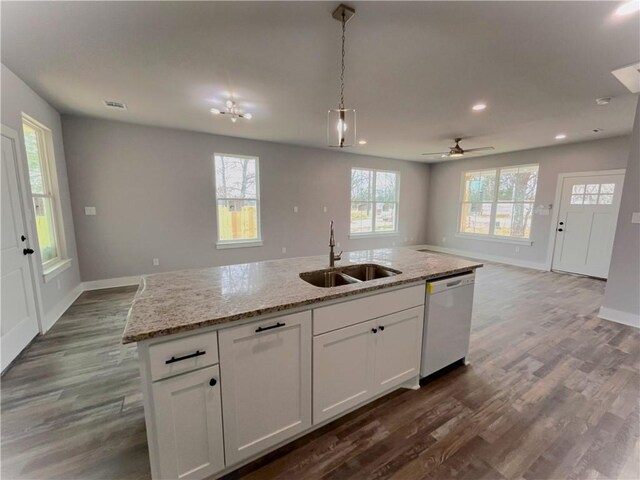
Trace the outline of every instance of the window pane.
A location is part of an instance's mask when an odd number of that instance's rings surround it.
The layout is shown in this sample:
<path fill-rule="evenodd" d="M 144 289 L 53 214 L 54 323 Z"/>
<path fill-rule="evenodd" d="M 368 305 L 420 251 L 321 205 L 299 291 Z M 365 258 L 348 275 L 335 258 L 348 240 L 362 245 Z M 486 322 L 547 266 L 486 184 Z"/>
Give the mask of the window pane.
<path fill-rule="evenodd" d="M 586 186 L 586 193 L 593 194 L 597 194 L 599 189 L 599 184 L 589 184 L 587 185 Z"/>
<path fill-rule="evenodd" d="M 373 203 L 367 202 L 351 202 L 351 218 L 350 233 L 371 233 L 373 230 Z"/>
<path fill-rule="evenodd" d="M 223 241 L 236 240 L 258 240 L 258 221 L 257 202 L 254 200 L 217 200 L 217 206 L 218 222 L 219 240 Z"/>
<path fill-rule="evenodd" d="M 396 219 L 396 203 L 376 203 L 375 208 L 376 206 L 375 232 L 384 232 L 395 231 Z"/>
<path fill-rule="evenodd" d="M 505 201 L 509 202 L 518 201 L 534 201 L 536 192 L 538 167 L 536 166 L 505 168 L 500 170 L 498 197 L 498 201 Z"/>
<path fill-rule="evenodd" d="M 43 194 L 45 193 L 43 175 L 41 163 L 41 156 L 39 138 L 38 132 L 27 124 L 23 124 L 23 128 L 25 141 L 25 148 L 27 157 L 30 182 L 32 193 Z"/>
<path fill-rule="evenodd" d="M 460 231 L 466 233 L 489 234 L 492 203 L 464 203 L 462 207 L 461 226 Z"/>
<path fill-rule="evenodd" d="M 610 205 L 613 203 L 613 195 L 607 194 L 601 194 L 599 197 L 598 202 L 599 204 Z"/>
<path fill-rule="evenodd" d="M 570 203 L 573 205 L 582 205 L 583 203 L 583 195 L 573 195 L 572 194 Z"/>
<path fill-rule="evenodd" d="M 585 205 L 590 204 L 596 204 L 597 202 L 598 195 L 592 194 L 588 194 L 584 196 L 584 203 Z"/>
<path fill-rule="evenodd" d="M 375 194 L 376 196 L 375 200 L 379 202 L 396 202 L 397 198 L 396 183 L 397 185 L 397 174 L 393 172 L 384 172 L 378 171 L 376 174 L 376 190 Z"/>
<path fill-rule="evenodd" d="M 529 238 L 530 234 L 530 227 L 533 204 L 527 203 L 498 203 L 496 211 L 496 216 L 494 232 L 495 235 L 522 238 Z"/>
<path fill-rule="evenodd" d="M 38 197 L 33 197 L 34 208 L 36 223 L 39 246 L 43 264 L 58 257 L 58 249 L 56 243 L 55 227 L 53 221 L 53 215 L 52 202 L 50 198 Z"/>
<path fill-rule="evenodd" d="M 465 181 L 464 202 L 489 202 L 494 201 L 495 181 L 496 170 L 486 170 L 488 171 L 472 172 L 465 173 Z"/>
<path fill-rule="evenodd" d="M 257 199 L 256 168 L 256 159 L 215 155 L 216 192 L 217 198 L 246 198 Z"/>
<path fill-rule="evenodd" d="M 608 184 L 601 184 L 600 189 L 600 193 L 611 194 L 613 194 L 615 189 L 615 185 L 614 183 L 610 183 Z"/>
<path fill-rule="evenodd" d="M 585 191 L 585 185 L 583 184 L 579 185 L 573 185 L 572 188 L 572 193 L 575 194 L 583 194 Z"/>
<path fill-rule="evenodd" d="M 369 170 L 352 169 L 351 178 L 351 201 L 372 201 L 373 191 L 372 193 L 373 172 Z"/>

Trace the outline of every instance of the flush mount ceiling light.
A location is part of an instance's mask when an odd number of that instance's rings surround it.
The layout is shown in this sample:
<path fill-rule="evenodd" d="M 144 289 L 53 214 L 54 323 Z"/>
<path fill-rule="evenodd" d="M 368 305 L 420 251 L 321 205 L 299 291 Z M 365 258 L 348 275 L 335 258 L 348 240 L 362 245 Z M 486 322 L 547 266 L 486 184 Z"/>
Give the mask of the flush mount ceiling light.
<path fill-rule="evenodd" d="M 356 114 L 355 109 L 345 109 L 344 98 L 345 47 L 346 22 L 354 15 L 355 10 L 341 3 L 331 16 L 342 23 L 342 35 L 341 39 L 342 43 L 341 56 L 340 97 L 339 105 L 337 109 L 330 109 L 328 112 L 327 127 L 327 140 L 330 147 L 337 147 L 341 148 L 353 146 L 355 144 L 356 132 Z"/>
<path fill-rule="evenodd" d="M 567 135 L 565 134 L 559 134 L 555 136 L 555 139 L 558 140 L 566 139 L 567 137 Z"/>
<path fill-rule="evenodd" d="M 623 16 L 628 15 L 635 12 L 640 11 L 640 0 L 631 0 L 621 5 L 616 11 L 616 15 Z"/>
<path fill-rule="evenodd" d="M 249 120 L 253 117 L 251 113 L 242 113 L 237 106 L 236 102 L 227 99 L 226 104 L 227 111 L 222 111 L 216 108 L 213 108 L 210 110 L 212 114 L 221 115 L 228 115 L 233 123 L 236 123 L 238 118 L 243 118 Z"/>
<path fill-rule="evenodd" d="M 481 111 L 485 109 L 486 109 L 487 105 L 483 103 L 477 103 L 479 104 L 475 104 L 472 108 L 472 110 L 477 111 Z"/>

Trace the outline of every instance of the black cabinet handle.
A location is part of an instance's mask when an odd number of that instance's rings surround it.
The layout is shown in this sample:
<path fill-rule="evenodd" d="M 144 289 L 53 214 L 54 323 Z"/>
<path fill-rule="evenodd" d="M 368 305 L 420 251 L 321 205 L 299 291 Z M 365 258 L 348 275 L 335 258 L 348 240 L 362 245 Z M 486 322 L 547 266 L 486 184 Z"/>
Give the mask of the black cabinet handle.
<path fill-rule="evenodd" d="M 376 328 L 372 328 L 372 333 L 375 333 L 373 334 L 377 333 L 377 329 Z"/>
<path fill-rule="evenodd" d="M 213 378 L 209 381 L 209 385 L 211 386 L 215 386 L 217 384 L 217 380 L 214 378 Z"/>
<path fill-rule="evenodd" d="M 176 357 L 172 356 L 169 360 L 166 360 L 165 364 L 169 364 L 196 357 L 207 354 L 206 353 L 206 351 L 201 351 L 197 350 L 196 352 L 191 354 L 180 357 Z"/>
<path fill-rule="evenodd" d="M 379 326 L 380 331 L 384 331 L 384 328 L 386 327 L 382 326 Z"/>
<path fill-rule="evenodd" d="M 265 327 L 260 327 L 255 330 L 256 333 L 262 332 L 268 330 L 285 326 L 287 324 L 278 322 L 276 324 L 271 326 Z"/>
<path fill-rule="evenodd" d="M 23 250 L 23 255 L 30 255 L 34 253 L 34 250 L 30 248 L 26 248 L 24 249 Z"/>

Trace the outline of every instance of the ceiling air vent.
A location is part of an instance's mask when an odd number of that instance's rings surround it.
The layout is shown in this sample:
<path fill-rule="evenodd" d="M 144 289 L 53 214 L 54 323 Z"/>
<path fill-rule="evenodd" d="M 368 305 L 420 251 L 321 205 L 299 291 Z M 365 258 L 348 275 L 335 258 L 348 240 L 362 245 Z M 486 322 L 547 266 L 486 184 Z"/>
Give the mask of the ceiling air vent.
<path fill-rule="evenodd" d="M 128 109 L 127 108 L 125 104 L 121 102 L 106 100 L 104 100 L 104 105 L 108 108 L 124 110 Z"/>
<path fill-rule="evenodd" d="M 635 63 L 612 71 L 612 74 L 627 88 L 633 93 L 637 93 L 640 92 L 640 62 Z"/>

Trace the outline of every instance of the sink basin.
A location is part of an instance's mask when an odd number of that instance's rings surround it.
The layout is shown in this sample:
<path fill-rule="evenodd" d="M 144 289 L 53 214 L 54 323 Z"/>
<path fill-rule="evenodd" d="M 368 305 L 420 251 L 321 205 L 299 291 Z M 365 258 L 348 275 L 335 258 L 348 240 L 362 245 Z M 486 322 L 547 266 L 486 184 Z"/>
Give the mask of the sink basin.
<path fill-rule="evenodd" d="M 356 279 L 343 274 L 335 269 L 331 269 L 329 270 L 324 270 L 311 272 L 301 273 L 300 278 L 308 283 L 318 287 L 326 288 L 357 283 L 360 281 Z"/>
<path fill-rule="evenodd" d="M 400 273 L 399 271 L 375 264 L 362 264 L 358 265 L 347 266 L 341 269 L 342 273 L 362 281 L 366 281 L 394 276 Z"/>
<path fill-rule="evenodd" d="M 389 268 L 374 264 L 360 264 L 302 273 L 301 273 L 300 278 L 308 283 L 318 287 L 327 288 L 363 282 L 371 280 L 393 276 L 402 272 Z"/>

